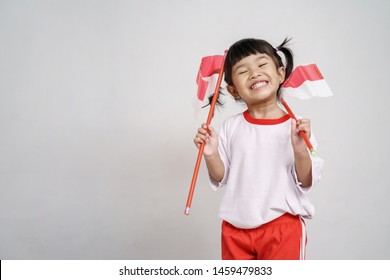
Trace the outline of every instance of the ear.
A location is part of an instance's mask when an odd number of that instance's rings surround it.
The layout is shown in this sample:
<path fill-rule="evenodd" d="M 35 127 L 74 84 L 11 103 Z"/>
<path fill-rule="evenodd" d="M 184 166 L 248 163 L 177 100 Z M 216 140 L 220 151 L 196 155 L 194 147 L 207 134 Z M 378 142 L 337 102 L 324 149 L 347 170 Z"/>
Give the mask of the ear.
<path fill-rule="evenodd" d="M 279 67 L 278 69 L 279 83 L 282 84 L 284 82 L 285 78 L 285 68 L 283 67 Z"/>
<path fill-rule="evenodd" d="M 235 88 L 234 86 L 228 85 L 227 88 L 228 92 L 236 99 L 240 99 L 240 96 L 238 92 Z"/>

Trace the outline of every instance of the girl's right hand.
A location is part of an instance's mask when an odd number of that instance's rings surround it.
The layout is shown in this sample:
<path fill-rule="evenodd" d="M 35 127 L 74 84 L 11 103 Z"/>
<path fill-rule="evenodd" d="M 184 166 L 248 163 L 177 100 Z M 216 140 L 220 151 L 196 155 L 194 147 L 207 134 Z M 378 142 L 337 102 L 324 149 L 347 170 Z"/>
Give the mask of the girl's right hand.
<path fill-rule="evenodd" d="M 203 155 L 206 157 L 215 156 L 213 155 L 218 155 L 218 137 L 211 125 L 207 126 L 206 124 L 202 124 L 202 125 L 198 130 L 198 132 L 195 137 L 194 142 L 198 149 L 199 149 L 201 143 L 205 143 L 204 146 Z"/>

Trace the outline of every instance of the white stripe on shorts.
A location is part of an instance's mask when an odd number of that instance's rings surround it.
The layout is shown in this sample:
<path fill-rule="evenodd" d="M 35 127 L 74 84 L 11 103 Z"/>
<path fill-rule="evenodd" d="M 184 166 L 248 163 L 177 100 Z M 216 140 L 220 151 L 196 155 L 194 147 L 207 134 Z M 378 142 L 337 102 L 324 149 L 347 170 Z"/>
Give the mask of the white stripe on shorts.
<path fill-rule="evenodd" d="M 304 220 L 301 218 L 300 217 L 302 228 L 302 232 L 300 248 L 300 258 L 301 260 L 305 260 L 306 256 L 306 243 L 307 241 L 306 228 Z"/>

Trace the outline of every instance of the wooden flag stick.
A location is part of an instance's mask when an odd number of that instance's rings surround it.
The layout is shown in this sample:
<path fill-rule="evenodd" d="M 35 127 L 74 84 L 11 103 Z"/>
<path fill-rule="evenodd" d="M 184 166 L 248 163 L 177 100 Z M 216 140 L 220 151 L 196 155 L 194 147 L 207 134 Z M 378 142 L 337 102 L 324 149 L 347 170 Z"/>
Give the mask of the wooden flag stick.
<path fill-rule="evenodd" d="M 198 154 L 191 183 L 188 196 L 185 210 L 184 214 L 189 216 L 189 213 L 192 201 L 195 188 L 198 175 L 201 162 L 203 154 L 204 147 L 204 143 L 200 143 Z M 207 127 L 210 124 L 214 113 L 215 108 L 218 98 L 220 86 L 221 84 L 224 71 L 224 65 L 226 57 L 227 51 L 225 51 L 224 56 L 221 67 L 220 69 L 218 78 L 214 92 L 208 116 L 206 123 Z"/>

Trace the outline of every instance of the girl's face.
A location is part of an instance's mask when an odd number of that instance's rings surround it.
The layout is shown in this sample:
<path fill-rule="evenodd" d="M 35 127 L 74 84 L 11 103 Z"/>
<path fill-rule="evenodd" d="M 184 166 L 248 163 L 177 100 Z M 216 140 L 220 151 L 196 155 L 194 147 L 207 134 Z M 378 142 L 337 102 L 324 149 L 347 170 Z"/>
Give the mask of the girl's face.
<path fill-rule="evenodd" d="M 254 105 L 258 103 L 261 103 L 272 100 L 272 101 L 276 100 L 276 95 L 280 84 L 284 81 L 285 73 L 284 67 L 277 68 L 271 57 L 266 54 L 262 54 L 258 53 L 258 54 L 251 55 L 244 58 L 234 65 L 232 69 L 232 76 L 233 86 L 228 86 L 228 90 L 234 97 L 243 99 L 248 106 Z"/>

